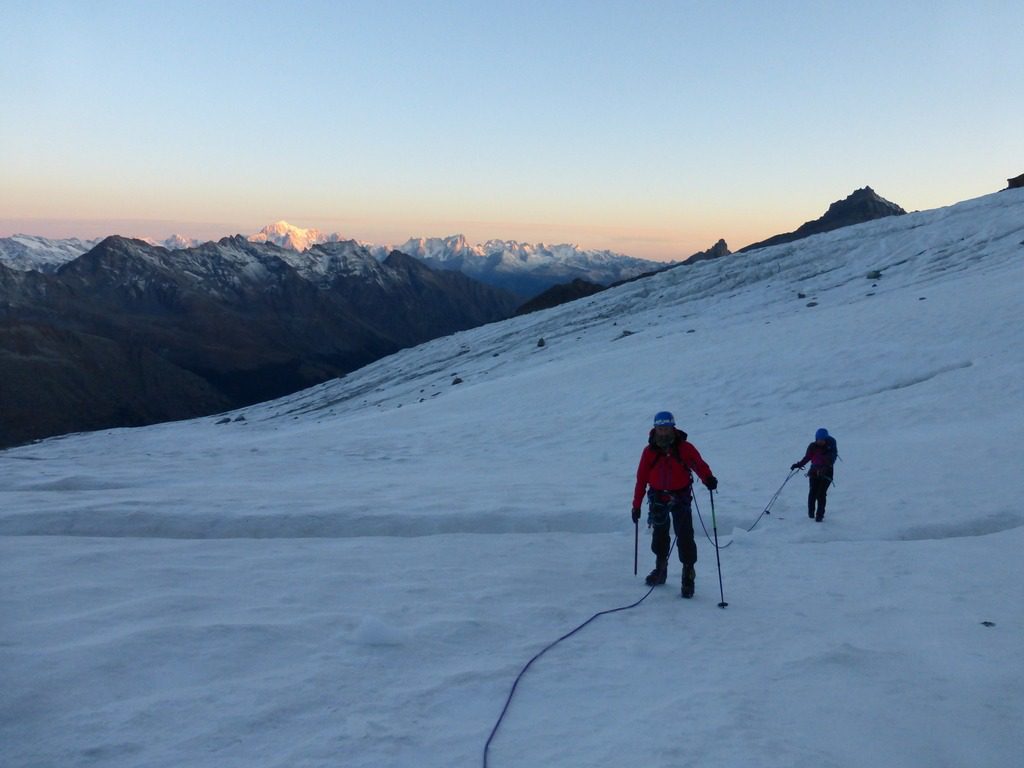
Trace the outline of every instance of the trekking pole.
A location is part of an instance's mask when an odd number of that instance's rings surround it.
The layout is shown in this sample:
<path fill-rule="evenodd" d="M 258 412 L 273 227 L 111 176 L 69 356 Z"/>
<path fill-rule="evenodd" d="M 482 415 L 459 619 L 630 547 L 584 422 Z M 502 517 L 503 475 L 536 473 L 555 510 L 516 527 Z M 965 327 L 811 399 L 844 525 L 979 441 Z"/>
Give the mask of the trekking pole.
<path fill-rule="evenodd" d="M 638 568 L 638 538 L 639 524 L 638 520 L 634 520 L 635 534 L 634 559 L 634 576 L 638 575 L 637 574 Z"/>
<path fill-rule="evenodd" d="M 728 604 L 724 599 L 724 591 L 722 583 L 722 577 L 719 550 L 717 531 L 717 524 L 715 515 L 714 498 L 714 492 L 709 489 L 710 502 L 711 506 L 716 557 L 720 587 L 721 602 L 718 603 L 718 607 L 724 609 Z"/>

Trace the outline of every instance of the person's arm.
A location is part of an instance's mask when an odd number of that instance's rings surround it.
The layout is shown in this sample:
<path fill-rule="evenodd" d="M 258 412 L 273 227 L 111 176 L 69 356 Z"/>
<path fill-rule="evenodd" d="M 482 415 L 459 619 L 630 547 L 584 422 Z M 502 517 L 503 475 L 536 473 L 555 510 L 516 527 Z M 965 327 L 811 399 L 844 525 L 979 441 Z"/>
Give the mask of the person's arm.
<path fill-rule="evenodd" d="M 637 470 L 632 506 L 634 510 L 640 507 L 648 484 L 651 466 L 651 462 L 649 454 L 651 450 L 649 447 L 644 447 Z"/>
<path fill-rule="evenodd" d="M 703 459 L 698 450 L 690 443 L 688 442 L 683 444 L 681 454 L 687 467 L 696 473 L 702 482 L 707 486 L 713 490 L 717 486 L 717 482 L 709 466 Z"/>

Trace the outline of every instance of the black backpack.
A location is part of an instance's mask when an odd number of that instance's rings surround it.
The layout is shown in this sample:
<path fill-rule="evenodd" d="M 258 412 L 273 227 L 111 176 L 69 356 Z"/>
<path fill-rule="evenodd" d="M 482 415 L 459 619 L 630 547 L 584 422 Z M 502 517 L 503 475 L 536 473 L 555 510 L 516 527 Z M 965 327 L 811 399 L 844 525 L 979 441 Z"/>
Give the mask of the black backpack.
<path fill-rule="evenodd" d="M 839 458 L 837 446 L 837 443 L 834 437 L 830 436 L 826 438 L 826 445 L 828 450 L 828 454 L 830 459 L 830 463 L 834 465 Z"/>

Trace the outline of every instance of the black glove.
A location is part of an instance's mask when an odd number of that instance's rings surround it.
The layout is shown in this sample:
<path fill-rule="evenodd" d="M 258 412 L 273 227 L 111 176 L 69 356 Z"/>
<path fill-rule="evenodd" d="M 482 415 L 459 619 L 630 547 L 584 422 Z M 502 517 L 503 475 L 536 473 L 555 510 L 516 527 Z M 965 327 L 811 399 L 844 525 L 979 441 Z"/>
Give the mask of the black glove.
<path fill-rule="evenodd" d="M 717 489 L 718 485 L 718 481 L 715 476 L 711 475 L 704 483 L 709 490 L 713 491 Z"/>
<path fill-rule="evenodd" d="M 641 509 L 638 507 L 633 507 L 631 514 L 633 523 L 638 523 L 641 515 Z"/>
<path fill-rule="evenodd" d="M 801 468 L 801 466 L 799 463 L 795 463 L 791 465 L 791 470 L 796 470 Z"/>

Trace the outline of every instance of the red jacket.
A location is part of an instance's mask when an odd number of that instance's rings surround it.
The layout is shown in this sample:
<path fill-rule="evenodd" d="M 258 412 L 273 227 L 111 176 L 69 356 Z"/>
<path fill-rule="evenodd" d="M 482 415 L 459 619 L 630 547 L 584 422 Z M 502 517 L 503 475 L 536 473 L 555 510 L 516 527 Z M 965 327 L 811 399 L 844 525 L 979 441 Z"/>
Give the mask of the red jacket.
<path fill-rule="evenodd" d="M 712 472 L 695 447 L 686 440 L 686 433 L 675 429 L 675 442 L 666 452 L 655 445 L 653 428 L 650 433 L 648 446 L 644 449 L 638 466 L 633 501 L 633 508 L 640 507 L 648 485 L 655 490 L 678 490 L 690 487 L 692 483 L 691 471 L 695 472 L 703 482 L 712 476 Z"/>

